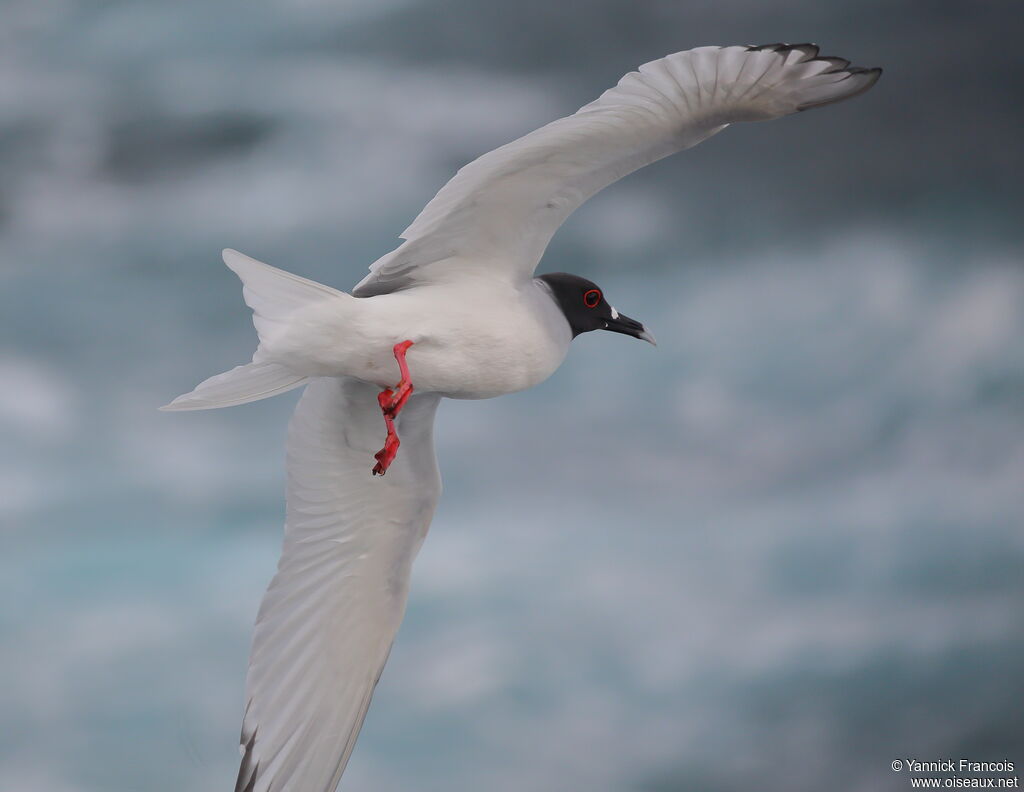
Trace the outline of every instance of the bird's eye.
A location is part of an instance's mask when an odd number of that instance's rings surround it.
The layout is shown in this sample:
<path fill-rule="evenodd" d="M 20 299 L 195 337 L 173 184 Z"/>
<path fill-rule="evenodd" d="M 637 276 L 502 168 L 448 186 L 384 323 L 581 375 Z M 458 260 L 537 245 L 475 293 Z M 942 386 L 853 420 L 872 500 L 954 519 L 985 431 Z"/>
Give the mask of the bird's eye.
<path fill-rule="evenodd" d="M 597 307 L 602 302 L 602 295 L 599 289 L 590 289 L 583 294 L 583 301 L 586 307 L 591 308 Z"/>

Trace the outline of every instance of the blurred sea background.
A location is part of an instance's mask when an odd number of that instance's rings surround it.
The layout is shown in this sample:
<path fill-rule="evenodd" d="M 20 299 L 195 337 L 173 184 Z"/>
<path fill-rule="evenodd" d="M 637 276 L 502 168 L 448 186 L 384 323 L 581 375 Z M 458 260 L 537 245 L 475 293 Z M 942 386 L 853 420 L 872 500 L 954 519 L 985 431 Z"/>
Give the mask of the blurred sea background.
<path fill-rule="evenodd" d="M 248 646 L 258 602 L 277 562 L 283 515 L 283 439 L 296 394 L 213 413 L 164 414 L 155 409 L 205 377 L 248 360 L 256 341 L 236 278 L 218 260 L 224 246 L 340 288 L 350 288 L 458 166 L 589 101 L 638 64 L 694 45 L 818 41 L 826 53 L 887 70 L 874 90 L 857 100 L 766 124 L 744 125 L 625 179 L 586 204 L 558 234 L 540 268 L 576 272 L 598 281 L 618 307 L 653 328 L 659 348 L 596 332 L 577 340 L 563 369 L 536 390 L 495 400 L 442 404 L 437 435 L 446 492 L 415 570 L 409 609 L 341 789 L 346 790 L 587 790 L 591 792 L 724 792 L 728 790 L 907 790 L 893 758 L 1024 761 L 1024 226 L 1023 222 L 1024 18 L 1018 0 L 700 2 L 404 0 L 3 0 L 0 16 L 0 789 L 12 792 L 167 792 L 232 789 Z"/>

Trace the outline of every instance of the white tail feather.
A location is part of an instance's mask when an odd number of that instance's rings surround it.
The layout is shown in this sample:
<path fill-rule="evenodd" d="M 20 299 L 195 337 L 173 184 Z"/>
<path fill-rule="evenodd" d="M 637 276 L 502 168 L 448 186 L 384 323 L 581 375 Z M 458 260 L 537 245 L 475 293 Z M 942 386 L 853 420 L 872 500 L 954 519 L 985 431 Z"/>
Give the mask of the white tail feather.
<path fill-rule="evenodd" d="M 253 362 L 211 377 L 199 384 L 193 391 L 178 397 L 159 409 L 169 411 L 200 410 L 234 406 L 274 396 L 305 384 L 308 378 L 297 374 L 278 364 Z"/>
<path fill-rule="evenodd" d="M 279 329 L 285 326 L 290 316 L 300 309 L 328 299 L 348 299 L 349 295 L 324 285 L 276 268 L 251 258 L 231 249 L 225 249 L 222 254 L 225 264 L 240 277 L 243 283 L 243 297 L 246 303 L 253 311 L 253 322 L 262 344 Z"/>
<path fill-rule="evenodd" d="M 160 409 L 173 411 L 208 409 L 239 405 L 273 396 L 303 385 L 309 380 L 307 376 L 273 360 L 273 340 L 287 333 L 289 322 L 295 313 L 316 303 L 334 299 L 350 300 L 350 296 L 326 286 L 270 266 L 228 248 L 223 251 L 224 262 L 243 281 L 243 296 L 247 305 L 253 310 L 253 320 L 260 342 L 252 362 L 206 379 L 192 391 L 177 398 Z"/>

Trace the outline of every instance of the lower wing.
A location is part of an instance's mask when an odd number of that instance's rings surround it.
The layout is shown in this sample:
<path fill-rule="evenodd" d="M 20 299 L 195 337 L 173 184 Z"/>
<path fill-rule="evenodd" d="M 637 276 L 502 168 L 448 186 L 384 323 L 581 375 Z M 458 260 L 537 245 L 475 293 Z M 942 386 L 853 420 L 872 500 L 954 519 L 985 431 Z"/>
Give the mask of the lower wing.
<path fill-rule="evenodd" d="M 278 569 L 258 611 L 246 685 L 247 702 L 241 734 L 242 760 L 235 792 L 269 792 L 273 790 L 334 791 L 349 758 L 405 608 L 411 564 L 427 532 L 441 487 L 432 441 L 433 423 L 439 397 L 424 394 L 412 397 L 397 420 L 403 449 L 385 477 L 371 477 L 367 462 L 382 443 L 384 426 L 377 400 L 378 388 L 350 379 L 315 379 L 308 385 L 289 425 L 287 515 L 283 550 Z"/>

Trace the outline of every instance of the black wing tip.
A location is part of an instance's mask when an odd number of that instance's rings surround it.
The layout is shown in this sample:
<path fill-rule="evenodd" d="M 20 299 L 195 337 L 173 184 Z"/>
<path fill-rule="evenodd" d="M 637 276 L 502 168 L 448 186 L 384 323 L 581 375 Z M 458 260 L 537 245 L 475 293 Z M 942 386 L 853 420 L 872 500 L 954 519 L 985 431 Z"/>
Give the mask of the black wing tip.
<path fill-rule="evenodd" d="M 870 74 L 875 75 L 875 80 L 882 74 L 883 70 L 882 67 L 872 67 L 868 68 L 862 67 L 851 67 L 846 70 L 853 74 Z"/>
<path fill-rule="evenodd" d="M 256 738 L 257 727 L 247 736 L 243 725 L 243 731 L 240 738 L 240 746 L 244 753 L 242 758 L 236 783 L 235 792 L 253 792 L 259 772 L 259 761 L 254 761 L 253 750 Z M 250 707 L 247 703 L 246 715 Z"/>
<path fill-rule="evenodd" d="M 829 71 L 847 71 L 852 74 L 875 73 L 880 75 L 882 71 L 880 67 L 867 68 L 850 66 L 850 61 L 840 57 L 821 55 L 819 45 L 812 43 L 789 44 L 781 43 L 776 43 L 756 45 L 746 45 L 746 51 L 767 51 L 779 53 L 786 53 L 794 51 L 800 51 L 806 55 L 804 62 L 813 60 L 827 62 L 834 67 Z"/>
<path fill-rule="evenodd" d="M 883 71 L 881 67 L 868 68 L 855 66 L 850 66 L 850 61 L 840 57 L 819 55 L 819 46 L 812 43 L 793 44 L 774 43 L 758 45 L 747 45 L 746 50 L 751 52 L 764 51 L 786 54 L 793 51 L 798 51 L 805 55 L 801 62 L 819 61 L 831 64 L 826 73 L 834 73 L 845 72 L 848 76 L 859 76 L 867 78 L 858 89 L 838 99 L 831 99 L 821 102 L 809 103 L 796 109 L 801 111 L 855 97 L 870 89 L 879 79 Z"/>
<path fill-rule="evenodd" d="M 747 51 L 760 51 L 783 52 L 788 53 L 794 51 L 800 51 L 804 56 L 804 62 L 817 58 L 820 48 L 817 44 L 810 42 L 792 44 L 782 43 L 778 43 L 755 45 L 746 45 Z"/>
<path fill-rule="evenodd" d="M 822 56 L 815 59 L 830 64 L 830 68 L 825 73 L 832 73 L 842 71 L 846 69 L 850 66 L 850 61 L 844 58 L 832 56 Z"/>
<path fill-rule="evenodd" d="M 832 98 L 821 101 L 808 103 L 797 107 L 797 112 L 801 112 L 818 107 L 845 101 L 859 96 L 867 91 L 876 84 L 883 71 L 881 67 L 866 68 L 860 67 L 852 67 L 842 70 L 848 74 L 844 80 L 854 76 L 866 78 L 858 88 L 837 98 Z"/>

